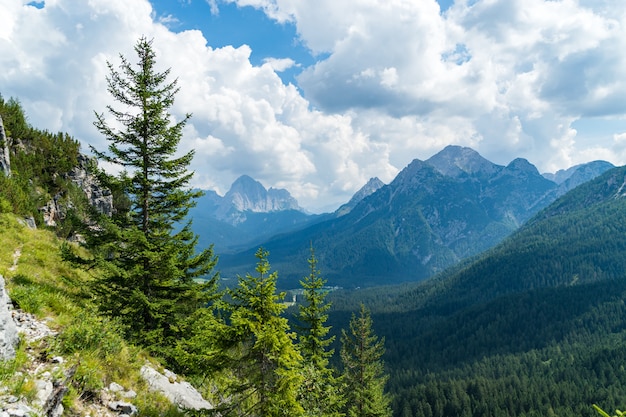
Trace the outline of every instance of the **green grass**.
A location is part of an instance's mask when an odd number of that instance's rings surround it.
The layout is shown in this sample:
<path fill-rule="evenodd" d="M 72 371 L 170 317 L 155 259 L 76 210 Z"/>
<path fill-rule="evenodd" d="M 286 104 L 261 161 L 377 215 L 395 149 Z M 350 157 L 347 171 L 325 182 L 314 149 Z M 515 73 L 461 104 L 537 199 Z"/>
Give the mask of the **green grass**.
<path fill-rule="evenodd" d="M 49 326 L 59 332 L 58 336 L 28 345 L 22 341 L 14 360 L 0 362 L 0 384 L 8 388 L 12 395 L 31 400 L 36 393 L 33 378 L 28 372 L 32 365 L 33 358 L 61 356 L 65 358 L 64 370 L 74 369 L 70 389 L 63 402 L 70 413 L 85 415 L 85 403 L 98 397 L 98 391 L 114 382 L 137 392 L 137 398 L 131 400 L 139 409 L 140 415 L 153 416 L 176 416 L 183 415 L 162 396 L 149 392 L 139 373 L 141 366 L 151 359 L 144 351 L 124 341 L 122 329 L 116 321 L 100 316 L 92 300 L 90 289 L 95 269 L 89 273 L 75 268 L 62 261 L 60 248 L 61 242 L 51 231 L 29 229 L 13 215 L 0 212 L 0 274 L 4 276 L 10 296 L 18 307 L 45 320 Z M 14 269 L 14 255 L 19 248 L 21 254 Z M 54 367 L 49 364 L 38 372 L 53 371 Z M 62 372 L 57 369 L 59 378 L 63 378 Z"/>

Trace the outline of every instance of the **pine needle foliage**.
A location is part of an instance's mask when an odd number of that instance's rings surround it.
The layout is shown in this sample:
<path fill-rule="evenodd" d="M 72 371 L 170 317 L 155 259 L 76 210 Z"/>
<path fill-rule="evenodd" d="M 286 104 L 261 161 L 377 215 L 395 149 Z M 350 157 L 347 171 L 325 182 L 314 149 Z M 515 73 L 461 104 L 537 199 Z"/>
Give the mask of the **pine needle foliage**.
<path fill-rule="evenodd" d="M 329 360 L 335 352 L 329 348 L 335 337 L 328 336 L 331 327 L 326 325 L 331 304 L 325 301 L 328 291 L 324 288 L 326 281 L 321 275 L 317 266 L 318 262 L 313 247 L 308 262 L 311 273 L 299 282 L 303 289 L 303 303 L 299 305 L 297 319 L 300 323 L 298 327 L 300 352 L 304 360 L 302 368 L 303 381 L 298 394 L 298 398 L 308 416 L 340 416 L 343 403 L 339 388 L 340 382 L 334 375 L 334 371 L 329 365 Z"/>
<path fill-rule="evenodd" d="M 231 359 L 228 367 L 232 376 L 227 392 L 230 400 L 223 411 L 223 415 L 268 417 L 291 416 L 300 416 L 303 412 L 302 407 L 297 400 L 297 390 L 301 383 L 301 376 L 298 369 L 302 359 L 294 344 L 295 334 L 291 332 L 287 319 L 281 316 L 285 308 L 283 301 L 285 294 L 276 292 L 277 272 L 270 273 L 270 265 L 268 261 L 268 252 L 260 248 L 256 254 L 258 261 L 256 268 L 257 275 L 247 274 L 239 279 L 238 286 L 229 292 L 230 300 L 227 308 L 229 315 L 227 332 L 224 336 L 226 343 L 230 345 Z"/>
<path fill-rule="evenodd" d="M 391 416 L 391 400 L 384 390 L 387 378 L 384 372 L 384 365 L 382 358 L 384 351 L 384 339 L 380 339 L 373 333 L 371 316 L 369 311 L 362 303 L 358 316 L 353 315 L 349 325 L 349 332 L 342 328 L 341 347 L 340 354 L 344 369 L 343 376 L 346 387 L 345 398 L 347 402 L 346 414 L 350 417 L 386 417 Z"/>
<path fill-rule="evenodd" d="M 119 109 L 108 105 L 107 110 L 117 122 L 118 129 L 109 124 L 104 114 L 96 114 L 95 126 L 109 143 L 107 152 L 91 148 L 98 160 L 122 167 L 124 171 L 116 177 L 104 182 L 111 186 L 125 203 L 116 207 L 118 211 L 112 218 L 100 214 L 86 229 L 87 245 L 95 256 L 90 263 L 98 265 L 103 273 L 97 277 L 96 291 L 102 310 L 114 317 L 119 317 L 126 327 L 131 340 L 147 347 L 166 357 L 181 335 L 181 323 L 189 315 L 216 297 L 217 275 L 212 272 L 216 262 L 212 247 L 197 253 L 195 249 L 198 237 L 191 232 L 191 222 L 179 226 L 201 193 L 189 190 L 188 186 L 193 173 L 187 169 L 194 155 L 193 150 L 181 156 L 176 156 L 183 128 L 191 115 L 176 123 L 172 123 L 169 111 L 179 90 L 176 80 L 168 82 L 170 71 L 158 72 L 152 42 L 142 36 L 134 47 L 139 61 L 134 66 L 122 55 L 119 71 L 109 62 L 108 91 L 119 104 Z M 194 282 L 197 277 L 208 277 L 204 284 Z"/>

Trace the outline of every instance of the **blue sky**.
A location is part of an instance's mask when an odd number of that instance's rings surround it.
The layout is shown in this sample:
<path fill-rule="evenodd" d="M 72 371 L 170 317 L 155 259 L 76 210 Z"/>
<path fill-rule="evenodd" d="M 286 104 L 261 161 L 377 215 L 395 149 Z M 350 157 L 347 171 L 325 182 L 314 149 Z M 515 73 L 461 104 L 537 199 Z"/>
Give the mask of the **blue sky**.
<path fill-rule="evenodd" d="M 296 84 L 295 77 L 305 67 L 309 66 L 315 62 L 315 58 L 307 47 L 299 40 L 295 25 L 289 22 L 279 23 L 269 17 L 262 11 L 249 6 L 241 7 L 234 3 L 218 5 L 219 13 L 212 13 L 210 4 L 204 0 L 187 1 L 165 0 L 151 0 L 156 14 L 162 19 L 173 18 L 172 22 L 168 24 L 171 30 L 178 32 L 191 29 L 200 29 L 210 45 L 214 47 L 220 47 L 231 45 L 238 47 L 245 43 L 251 47 L 250 61 L 254 65 L 261 65 L 266 58 L 292 58 L 298 65 L 284 71 L 279 74 L 285 83 L 292 83 Z"/>
<path fill-rule="evenodd" d="M 191 29 L 197 29 L 201 31 L 209 44 L 214 47 L 220 47 L 228 45 L 239 46 L 246 44 L 250 46 L 252 51 L 250 61 L 255 65 L 261 65 L 266 58 L 292 58 L 296 65 L 278 74 L 285 83 L 291 83 L 297 86 L 296 76 L 305 68 L 311 65 L 321 58 L 326 57 L 324 53 L 314 54 L 298 36 L 296 25 L 292 22 L 279 22 L 267 16 L 262 10 L 249 6 L 240 6 L 235 3 L 226 3 L 216 4 L 218 12 L 213 11 L 208 0 L 150 0 L 156 14 L 159 19 L 172 21 L 167 26 L 172 30 L 178 32 Z M 442 14 L 453 4 L 453 0 L 438 0 Z"/>
<path fill-rule="evenodd" d="M 176 119 L 193 112 L 180 145 L 182 151 L 194 149 L 194 186 L 225 193 L 236 178 L 246 173 L 269 187 L 287 188 L 303 207 L 316 212 L 332 210 L 346 201 L 374 175 L 389 183 L 413 158 L 426 159 L 450 144 L 472 147 L 488 159 L 503 166 L 519 156 L 527 159 L 545 173 L 601 158 L 622 166 L 626 161 L 626 3 L 620 0 L 320 0 L 68 0 L 0 0 L 0 95 L 19 98 L 33 126 L 68 132 L 84 144 L 102 148 L 106 143 L 93 126 L 94 112 L 104 112 L 108 104 L 115 104 L 106 91 L 107 62 L 117 66 L 120 53 L 133 62 L 133 45 L 142 34 L 152 39 L 159 65 L 179 81 L 180 91 L 171 113 Z"/>

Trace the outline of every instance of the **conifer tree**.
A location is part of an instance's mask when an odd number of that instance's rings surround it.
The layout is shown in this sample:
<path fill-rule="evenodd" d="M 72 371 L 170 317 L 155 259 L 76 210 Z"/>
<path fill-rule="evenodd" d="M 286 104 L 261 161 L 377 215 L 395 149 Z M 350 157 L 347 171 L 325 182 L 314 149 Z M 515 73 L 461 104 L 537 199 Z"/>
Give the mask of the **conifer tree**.
<path fill-rule="evenodd" d="M 201 194 L 188 188 L 193 172 L 187 171 L 194 154 L 193 150 L 181 156 L 176 156 L 183 128 L 191 115 L 173 124 L 169 110 L 179 89 L 176 81 L 168 81 L 170 70 L 157 72 L 152 42 L 143 37 L 135 45 L 138 61 L 135 67 L 122 55 L 119 72 L 109 62 L 108 91 L 119 104 L 119 109 L 107 106 L 119 129 L 109 124 L 104 114 L 96 114 L 95 126 L 109 142 L 108 151 L 92 150 L 99 160 L 120 166 L 124 171 L 118 176 L 108 179 L 109 183 L 125 201 L 126 206 L 118 205 L 118 212 L 113 217 L 99 216 L 96 228 L 91 224 L 87 231 L 87 243 L 104 273 L 96 281 L 102 309 L 114 316 L 120 317 L 134 341 L 147 346 L 171 347 L 180 336 L 180 325 L 185 318 L 214 297 L 218 276 L 212 273 L 216 260 L 211 248 L 196 253 L 197 236 L 191 232 L 191 222 L 183 223 L 190 207 Z M 212 275 L 203 286 L 193 281 L 195 277 Z"/>
<path fill-rule="evenodd" d="M 326 281 L 321 276 L 317 266 L 318 262 L 312 247 L 311 256 L 308 260 L 311 273 L 299 282 L 303 289 L 303 303 L 299 305 L 298 318 L 299 324 L 299 348 L 304 360 L 302 368 L 303 380 L 298 398 L 308 416 L 341 416 L 342 398 L 339 389 L 339 382 L 333 373 L 333 369 L 329 367 L 329 359 L 333 354 L 333 350 L 329 348 L 335 337 L 327 337 L 331 327 L 325 325 L 328 318 L 327 313 L 331 306 L 326 300 L 327 292 L 324 288 Z"/>
<path fill-rule="evenodd" d="M 384 352 L 384 339 L 380 339 L 373 333 L 370 313 L 365 306 L 361 305 L 359 317 L 353 315 L 349 325 L 349 333 L 342 329 L 340 354 L 344 369 L 343 376 L 346 387 L 346 414 L 350 417 L 387 417 L 392 415 L 390 406 L 391 400 L 384 390 L 387 377 L 384 373 L 384 365 L 382 359 Z"/>
<path fill-rule="evenodd" d="M 301 416 L 303 411 L 296 397 L 302 379 L 297 367 L 303 361 L 294 344 L 295 333 L 291 332 L 287 319 L 281 316 L 286 307 L 282 302 L 286 293 L 276 293 L 277 272 L 269 273 L 270 265 L 267 258 L 268 252 L 260 248 L 255 255 L 258 259 L 255 276 L 248 274 L 244 277 L 239 277 L 238 286 L 229 292 L 230 298 L 228 326 L 225 337 L 230 343 L 221 344 L 231 352 L 230 366 L 232 379 L 225 394 L 230 400 L 220 412 L 225 415 L 266 417 L 293 416 Z"/>

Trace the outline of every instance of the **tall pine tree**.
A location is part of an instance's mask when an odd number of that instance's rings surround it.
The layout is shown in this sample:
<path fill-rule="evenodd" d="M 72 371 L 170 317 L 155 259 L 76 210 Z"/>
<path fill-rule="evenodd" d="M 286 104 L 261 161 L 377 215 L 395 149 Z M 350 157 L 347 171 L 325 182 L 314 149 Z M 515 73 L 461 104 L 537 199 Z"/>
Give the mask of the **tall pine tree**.
<path fill-rule="evenodd" d="M 123 172 L 109 182 L 125 202 L 125 207 L 118 206 L 118 213 L 112 217 L 100 216 L 97 220 L 98 226 L 88 227 L 87 242 L 103 273 L 96 281 L 102 308 L 113 316 L 120 317 L 133 340 L 146 346 L 155 347 L 162 353 L 181 336 L 180 325 L 185 318 L 214 297 L 218 275 L 211 273 L 217 261 L 211 248 L 196 252 L 197 237 L 191 230 L 191 222 L 183 223 L 190 207 L 201 194 L 188 188 L 193 173 L 188 170 L 194 151 L 175 157 L 189 113 L 182 121 L 173 124 L 169 111 L 179 90 L 176 81 L 167 81 L 170 71 L 158 72 L 152 42 L 142 37 L 134 47 L 139 60 L 135 67 L 122 55 L 119 72 L 109 62 L 108 91 L 119 104 L 119 108 L 106 107 L 121 128 L 111 126 L 103 114 L 96 114 L 95 126 L 109 142 L 108 151 L 92 150 L 99 160 L 122 167 Z M 194 277 L 213 275 L 202 285 L 195 282 Z"/>
<path fill-rule="evenodd" d="M 349 325 L 349 332 L 342 330 L 340 354 L 344 369 L 343 374 L 344 381 L 346 385 L 345 398 L 347 402 L 346 413 L 349 417 L 386 417 L 391 416 L 390 397 L 383 391 L 388 377 L 384 374 L 384 365 L 382 358 L 384 351 L 384 339 L 380 339 L 373 333 L 371 316 L 365 306 L 361 305 L 359 317 L 353 315 Z"/>
<path fill-rule="evenodd" d="M 331 306 L 326 300 L 328 291 L 324 289 L 326 282 L 321 276 L 317 266 L 318 262 L 312 247 L 311 256 L 308 261 L 310 269 L 310 274 L 300 281 L 303 291 L 303 303 L 299 305 L 298 318 L 299 324 L 299 348 L 304 360 L 302 365 L 303 383 L 298 394 L 298 398 L 308 416 L 340 416 L 343 402 L 339 387 L 339 381 L 335 378 L 333 369 L 329 367 L 329 359 L 333 354 L 333 350 L 329 348 L 335 337 L 329 337 L 330 326 L 325 326 L 328 318 L 327 313 Z"/>
<path fill-rule="evenodd" d="M 223 336 L 225 340 L 221 344 L 224 350 L 230 351 L 230 362 L 228 366 L 232 378 L 224 395 L 229 399 L 220 409 L 222 415 L 259 417 L 300 416 L 303 412 L 302 407 L 297 400 L 297 392 L 301 382 L 301 374 L 297 371 L 302 359 L 294 344 L 295 335 L 291 332 L 287 319 L 281 316 L 286 307 L 283 301 L 285 294 L 276 291 L 277 272 L 270 273 L 270 265 L 267 258 L 268 252 L 260 248 L 256 254 L 258 261 L 256 268 L 257 275 L 247 274 L 239 279 L 238 287 L 228 292 L 230 296 L 228 325 Z"/>

